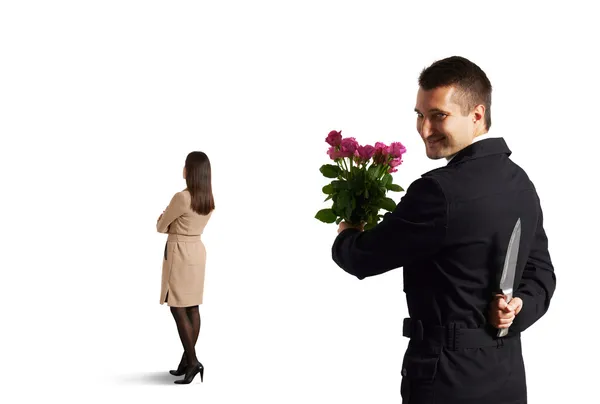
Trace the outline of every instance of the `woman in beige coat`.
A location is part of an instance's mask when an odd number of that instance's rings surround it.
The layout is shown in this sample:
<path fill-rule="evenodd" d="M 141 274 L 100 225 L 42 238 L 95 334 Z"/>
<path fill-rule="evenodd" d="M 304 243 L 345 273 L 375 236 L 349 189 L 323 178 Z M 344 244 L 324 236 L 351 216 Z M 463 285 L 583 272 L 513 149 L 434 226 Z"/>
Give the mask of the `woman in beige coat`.
<path fill-rule="evenodd" d="M 167 303 L 175 320 L 184 351 L 178 369 L 169 372 L 176 376 L 186 375 L 183 379 L 174 382 L 178 384 L 189 384 L 199 372 L 202 381 L 204 368 L 196 356 L 195 348 L 200 328 L 199 306 L 203 300 L 206 253 L 201 237 L 204 229 L 215 207 L 212 191 L 210 162 L 205 153 L 196 151 L 187 156 L 183 172 L 187 187 L 173 196 L 167 208 L 160 216 L 157 222 L 157 232 L 168 234 L 163 259 L 160 304 Z"/>

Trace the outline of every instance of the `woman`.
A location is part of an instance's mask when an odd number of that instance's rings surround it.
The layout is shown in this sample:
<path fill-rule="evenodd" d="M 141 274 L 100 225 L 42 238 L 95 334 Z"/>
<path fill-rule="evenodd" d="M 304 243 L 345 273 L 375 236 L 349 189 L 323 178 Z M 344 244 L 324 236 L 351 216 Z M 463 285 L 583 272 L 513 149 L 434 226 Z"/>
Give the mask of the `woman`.
<path fill-rule="evenodd" d="M 184 351 L 178 368 L 169 372 L 176 376 L 186 375 L 183 379 L 175 381 L 176 384 L 189 384 L 199 372 L 203 382 L 204 366 L 197 360 L 195 348 L 200 328 L 199 304 L 202 304 L 204 283 L 206 252 L 201 239 L 201 235 L 215 207 L 212 191 L 210 161 L 205 153 L 196 151 L 187 155 L 183 173 L 188 188 L 175 194 L 166 209 L 157 221 L 157 232 L 168 234 L 163 260 L 160 304 L 167 303 L 175 320 Z"/>

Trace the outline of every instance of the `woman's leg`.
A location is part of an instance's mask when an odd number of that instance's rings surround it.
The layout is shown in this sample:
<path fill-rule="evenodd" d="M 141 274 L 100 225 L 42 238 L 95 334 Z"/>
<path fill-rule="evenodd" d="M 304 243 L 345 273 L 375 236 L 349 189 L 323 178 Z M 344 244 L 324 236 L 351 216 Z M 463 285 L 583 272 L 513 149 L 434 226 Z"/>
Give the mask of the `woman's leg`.
<path fill-rule="evenodd" d="M 195 351 L 194 330 L 191 322 L 184 307 L 170 307 L 171 311 L 175 320 L 180 338 L 183 346 L 187 365 L 188 368 L 195 366 L 199 363 Z"/>
<path fill-rule="evenodd" d="M 192 327 L 192 337 L 194 346 L 196 346 L 199 334 L 201 323 L 200 315 L 198 306 L 191 306 L 186 308 L 186 313 L 191 323 Z M 184 374 L 187 366 L 187 362 L 185 350 L 184 351 L 177 369 L 169 372 L 173 375 L 180 375 Z"/>
<path fill-rule="evenodd" d="M 192 325 L 193 331 L 193 336 L 194 346 L 196 345 L 198 338 L 200 330 L 201 322 L 199 311 L 199 306 L 194 306 L 186 307 L 186 311 L 189 319 Z"/>

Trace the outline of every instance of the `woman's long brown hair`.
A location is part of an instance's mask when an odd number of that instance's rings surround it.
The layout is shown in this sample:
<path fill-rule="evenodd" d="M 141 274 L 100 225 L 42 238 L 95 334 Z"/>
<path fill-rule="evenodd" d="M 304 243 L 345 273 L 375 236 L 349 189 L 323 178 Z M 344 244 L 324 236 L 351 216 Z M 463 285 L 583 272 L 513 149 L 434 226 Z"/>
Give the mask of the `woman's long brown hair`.
<path fill-rule="evenodd" d="M 185 163 L 187 188 L 191 195 L 191 206 L 192 210 L 201 215 L 208 215 L 215 207 L 212 190 L 211 177 L 211 167 L 209 159 L 205 153 L 198 151 L 194 151 L 188 154 Z"/>

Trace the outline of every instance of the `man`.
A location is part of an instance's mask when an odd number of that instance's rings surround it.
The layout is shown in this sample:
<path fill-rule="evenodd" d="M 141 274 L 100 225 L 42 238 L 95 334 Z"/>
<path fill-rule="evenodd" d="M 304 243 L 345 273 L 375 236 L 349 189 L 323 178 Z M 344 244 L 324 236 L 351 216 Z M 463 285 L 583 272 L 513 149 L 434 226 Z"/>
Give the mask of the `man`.
<path fill-rule="evenodd" d="M 424 142 L 427 156 L 431 159 L 448 158 L 447 165 L 424 174 L 411 184 L 394 211 L 386 214 L 378 225 L 367 231 L 341 223 L 332 250 L 333 260 L 347 272 L 361 279 L 403 266 L 404 286 L 410 318 L 405 320 L 403 334 L 410 338 L 402 367 L 401 395 L 405 404 L 435 403 L 452 404 L 518 404 L 528 402 L 520 335 L 546 313 L 555 289 L 556 280 L 548 249 L 540 202 L 534 186 L 524 171 L 509 159 L 511 152 L 502 138 L 490 138 L 491 116 L 491 84 L 483 71 L 468 59 L 454 56 L 434 63 L 420 73 L 416 107 L 417 129 Z M 498 295 L 499 279 L 512 231 L 519 217 L 522 225 L 513 299 L 507 304 L 504 296 Z M 509 328 L 507 336 L 497 337 L 498 329 Z"/>

